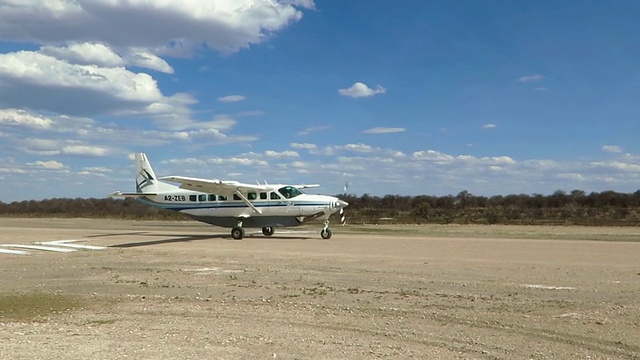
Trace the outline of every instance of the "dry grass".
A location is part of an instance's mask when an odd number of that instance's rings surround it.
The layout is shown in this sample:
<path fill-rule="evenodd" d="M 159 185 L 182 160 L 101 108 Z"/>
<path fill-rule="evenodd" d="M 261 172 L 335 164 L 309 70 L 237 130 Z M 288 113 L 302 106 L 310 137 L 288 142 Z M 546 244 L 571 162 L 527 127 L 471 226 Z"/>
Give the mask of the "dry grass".
<path fill-rule="evenodd" d="M 77 309 L 81 307 L 84 302 L 80 298 L 73 296 L 35 292 L 26 294 L 16 294 L 0 295 L 0 320 L 5 321 L 37 321 L 47 316 Z"/>

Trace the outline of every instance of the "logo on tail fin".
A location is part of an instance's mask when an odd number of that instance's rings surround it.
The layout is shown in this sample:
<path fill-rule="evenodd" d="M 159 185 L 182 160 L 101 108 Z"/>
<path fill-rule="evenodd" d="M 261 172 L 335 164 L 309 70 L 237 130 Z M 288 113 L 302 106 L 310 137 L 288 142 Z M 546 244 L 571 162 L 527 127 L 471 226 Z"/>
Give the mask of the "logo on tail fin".
<path fill-rule="evenodd" d="M 146 169 L 142 168 L 138 174 L 136 178 L 136 188 L 137 192 L 143 192 L 144 188 L 153 184 L 154 178 Z"/>

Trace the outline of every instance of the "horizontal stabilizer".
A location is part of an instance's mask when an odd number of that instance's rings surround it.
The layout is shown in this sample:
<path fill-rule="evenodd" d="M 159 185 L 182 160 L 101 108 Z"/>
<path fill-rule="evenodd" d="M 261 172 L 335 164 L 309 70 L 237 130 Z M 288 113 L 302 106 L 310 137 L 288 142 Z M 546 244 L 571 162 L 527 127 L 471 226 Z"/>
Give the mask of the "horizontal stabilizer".
<path fill-rule="evenodd" d="M 133 198 L 148 196 L 154 196 L 158 194 L 154 193 L 140 193 L 136 192 L 132 193 L 130 192 L 128 193 L 126 192 L 117 191 L 112 193 L 108 196 L 114 197 L 118 197 Z"/>

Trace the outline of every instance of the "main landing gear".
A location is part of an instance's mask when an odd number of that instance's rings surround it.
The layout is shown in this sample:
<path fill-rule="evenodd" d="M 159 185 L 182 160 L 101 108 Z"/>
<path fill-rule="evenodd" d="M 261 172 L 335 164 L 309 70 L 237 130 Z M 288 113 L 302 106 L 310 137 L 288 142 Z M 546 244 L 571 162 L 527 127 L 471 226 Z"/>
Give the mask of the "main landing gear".
<path fill-rule="evenodd" d="M 244 229 L 242 226 L 242 222 L 243 221 L 239 220 L 237 226 L 233 227 L 231 231 L 231 235 L 233 239 L 240 240 L 244 237 L 245 233 Z M 263 227 L 262 229 L 262 233 L 266 236 L 268 237 L 273 235 L 275 231 L 276 230 L 272 227 Z"/>
<path fill-rule="evenodd" d="M 235 226 L 237 227 L 233 227 L 231 231 L 231 235 L 233 239 L 240 240 L 244 237 L 245 233 L 244 229 L 240 226 Z"/>
<path fill-rule="evenodd" d="M 237 240 L 241 240 L 244 236 L 245 232 L 242 226 L 243 225 L 243 221 L 242 219 L 238 219 L 237 224 L 237 226 L 233 227 L 231 231 L 231 235 L 233 239 Z"/>

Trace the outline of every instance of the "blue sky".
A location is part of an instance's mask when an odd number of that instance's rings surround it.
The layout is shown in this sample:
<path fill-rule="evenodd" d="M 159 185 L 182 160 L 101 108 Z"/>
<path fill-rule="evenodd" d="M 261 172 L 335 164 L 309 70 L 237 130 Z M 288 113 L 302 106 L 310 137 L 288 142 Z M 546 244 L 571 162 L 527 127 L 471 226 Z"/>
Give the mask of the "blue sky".
<path fill-rule="evenodd" d="M 423 1 L 201 0 L 164 1 L 156 0 L 0 0 L 0 182 L 0 202 L 61 197 L 103 197 L 115 190 L 133 190 L 132 152 L 146 151 L 158 175 L 182 175 L 250 182 L 321 183 L 320 193 L 341 193 L 346 182 L 352 194 L 445 195 L 466 190 L 477 195 L 550 193 L 561 190 L 634 192 L 640 188 L 639 110 L 640 4 L 635 1 Z"/>

